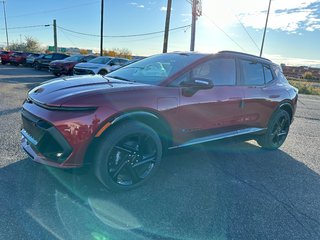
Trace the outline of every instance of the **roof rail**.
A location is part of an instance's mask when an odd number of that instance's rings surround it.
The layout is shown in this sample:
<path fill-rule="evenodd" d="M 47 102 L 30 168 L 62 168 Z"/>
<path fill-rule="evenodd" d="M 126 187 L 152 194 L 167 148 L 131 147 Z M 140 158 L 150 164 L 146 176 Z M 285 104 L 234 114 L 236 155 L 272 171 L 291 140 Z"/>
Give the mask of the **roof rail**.
<path fill-rule="evenodd" d="M 261 57 L 254 55 L 246 53 L 245 53 L 234 51 L 222 50 L 224 51 L 220 51 L 217 53 L 221 54 L 225 53 L 236 54 L 247 56 L 254 57 L 269 61 L 271 62 L 271 60 L 263 57 Z"/>

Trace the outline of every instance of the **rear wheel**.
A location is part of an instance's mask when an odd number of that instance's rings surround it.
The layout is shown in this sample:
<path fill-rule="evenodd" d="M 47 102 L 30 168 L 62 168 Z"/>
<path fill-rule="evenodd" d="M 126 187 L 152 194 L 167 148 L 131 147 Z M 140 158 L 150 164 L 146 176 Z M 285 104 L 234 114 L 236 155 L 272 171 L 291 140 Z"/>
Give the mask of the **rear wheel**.
<path fill-rule="evenodd" d="M 34 63 L 34 67 L 36 70 L 40 70 L 41 68 L 40 64 L 37 62 Z"/>
<path fill-rule="evenodd" d="M 154 174 L 160 163 L 162 154 L 162 146 L 161 141 L 157 133 L 153 129 L 146 125 L 138 122 L 127 122 L 119 125 L 108 132 L 97 146 L 97 154 L 96 154 L 94 170 L 97 177 L 108 189 L 114 191 L 129 190 L 141 185 L 146 181 Z"/>
<path fill-rule="evenodd" d="M 265 134 L 257 139 L 258 144 L 263 148 L 273 150 L 279 148 L 284 142 L 288 134 L 290 125 L 290 117 L 288 113 L 285 110 L 279 109 L 274 115 L 269 123 L 267 131 Z"/>

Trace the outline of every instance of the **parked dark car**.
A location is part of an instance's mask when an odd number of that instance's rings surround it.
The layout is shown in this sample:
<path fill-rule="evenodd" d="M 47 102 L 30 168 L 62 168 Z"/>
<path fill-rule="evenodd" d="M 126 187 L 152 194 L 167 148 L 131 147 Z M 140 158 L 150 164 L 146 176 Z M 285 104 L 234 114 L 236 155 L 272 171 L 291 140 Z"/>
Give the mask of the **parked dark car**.
<path fill-rule="evenodd" d="M 97 177 L 109 190 L 127 190 L 140 185 L 152 176 L 159 165 L 164 151 L 206 142 L 239 137 L 256 140 L 265 149 L 278 149 L 286 139 L 295 113 L 298 96 L 296 88 L 292 87 L 284 76 L 280 67 L 267 59 L 236 52 L 225 51 L 215 54 L 208 54 L 181 52 L 156 55 L 121 68 L 105 76 L 93 75 L 56 79 L 39 86 L 30 91 L 22 109 L 23 130 L 22 128 L 22 147 L 34 161 L 61 168 L 75 168 L 91 163 Z"/>
<path fill-rule="evenodd" d="M 51 54 L 46 54 L 41 57 L 36 58 L 34 61 L 34 68 L 38 70 L 40 70 L 42 68 L 48 68 L 50 63 L 55 60 L 61 60 L 66 58 L 69 57 L 68 55 L 60 53 L 53 53 Z"/>
<path fill-rule="evenodd" d="M 49 69 L 54 75 L 59 76 L 64 74 L 65 75 L 73 75 L 73 69 L 76 64 L 82 62 L 87 62 L 97 57 L 93 55 L 86 55 L 88 56 L 80 55 L 75 55 L 66 58 L 62 60 L 58 60 L 52 61 L 49 65 Z"/>
<path fill-rule="evenodd" d="M 35 59 L 40 58 L 45 54 L 32 53 L 27 56 L 25 65 L 27 66 L 31 66 L 33 67 Z"/>
<path fill-rule="evenodd" d="M 8 63 L 9 63 L 9 59 L 11 55 L 15 53 L 14 51 L 1 51 L 0 54 L 1 61 L 2 65 L 4 65 Z"/>
<path fill-rule="evenodd" d="M 12 54 L 11 54 L 8 61 L 11 64 L 17 66 L 20 64 L 25 64 L 26 62 L 26 60 L 27 56 L 31 53 L 17 52 Z"/>

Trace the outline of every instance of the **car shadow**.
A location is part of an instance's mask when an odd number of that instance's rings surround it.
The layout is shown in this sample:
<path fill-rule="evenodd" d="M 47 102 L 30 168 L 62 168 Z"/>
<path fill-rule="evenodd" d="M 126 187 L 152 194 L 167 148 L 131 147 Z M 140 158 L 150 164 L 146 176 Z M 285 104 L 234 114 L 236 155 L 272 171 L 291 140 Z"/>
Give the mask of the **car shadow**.
<path fill-rule="evenodd" d="M 158 172 L 149 182 L 137 189 L 126 192 L 112 193 L 106 190 L 93 176 L 86 172 L 77 174 L 36 164 L 26 158 L 0 169 L 1 207 L 0 238 L 49 239 L 53 238 L 62 239 L 320 239 L 320 176 L 303 163 L 280 150 L 272 151 L 263 150 L 252 142 L 232 143 L 215 144 L 209 143 L 172 151 L 165 157 Z"/>

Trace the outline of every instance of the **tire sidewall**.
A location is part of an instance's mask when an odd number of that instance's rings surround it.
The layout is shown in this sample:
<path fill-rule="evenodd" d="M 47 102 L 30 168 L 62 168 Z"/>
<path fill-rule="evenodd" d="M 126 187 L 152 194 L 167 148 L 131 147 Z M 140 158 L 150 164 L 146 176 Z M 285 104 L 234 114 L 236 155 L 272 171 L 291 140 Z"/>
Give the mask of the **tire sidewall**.
<path fill-rule="evenodd" d="M 94 172 L 97 177 L 109 190 L 114 191 L 121 191 L 130 190 L 135 188 L 141 185 L 153 176 L 157 169 L 160 164 L 162 155 L 162 146 L 160 138 L 156 132 L 151 128 L 143 123 L 135 122 L 126 122 L 114 127 L 101 136 L 102 139 L 100 141 L 97 145 L 95 158 L 94 163 Z M 155 165 L 147 177 L 136 184 L 128 186 L 125 186 L 115 183 L 111 177 L 108 172 L 108 161 L 111 154 L 113 148 L 120 140 L 129 135 L 135 134 L 140 133 L 149 135 L 155 143 L 157 150 L 157 156 L 155 161 Z"/>
<path fill-rule="evenodd" d="M 260 144 L 261 145 L 265 148 L 270 149 L 278 149 L 285 141 L 289 132 L 290 126 L 290 117 L 288 113 L 285 110 L 279 109 L 274 115 L 268 125 L 268 127 L 267 131 Z M 273 143 L 271 135 L 274 127 L 281 117 L 285 117 L 289 125 L 288 128 L 286 136 L 283 141 L 280 145 L 276 145 Z"/>

